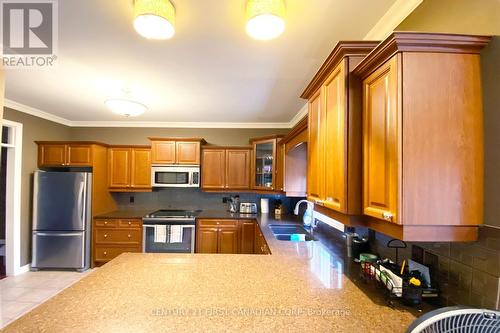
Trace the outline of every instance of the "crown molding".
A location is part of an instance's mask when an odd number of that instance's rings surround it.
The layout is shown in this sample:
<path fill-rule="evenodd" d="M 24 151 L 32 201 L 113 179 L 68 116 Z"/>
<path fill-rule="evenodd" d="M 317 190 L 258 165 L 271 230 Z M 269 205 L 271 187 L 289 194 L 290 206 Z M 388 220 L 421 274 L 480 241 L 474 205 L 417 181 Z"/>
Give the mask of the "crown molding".
<path fill-rule="evenodd" d="M 481 50 L 490 42 L 492 36 L 469 35 L 459 34 L 437 33 L 405 32 L 394 32 L 383 41 L 354 68 L 353 73 L 363 79 L 372 73 L 376 68 L 399 52 L 413 52 L 471 54 L 479 54 Z"/>
<path fill-rule="evenodd" d="M 307 102 L 289 122 L 236 122 L 166 122 L 144 121 L 72 121 L 26 105 L 9 99 L 5 99 L 4 106 L 14 110 L 57 123 L 70 127 L 125 127 L 134 128 L 138 127 L 149 128 L 243 128 L 247 129 L 258 128 L 278 128 L 289 129 L 294 127 L 307 113 Z"/>
<path fill-rule="evenodd" d="M 364 57 L 374 49 L 378 45 L 379 41 L 339 41 L 330 54 L 326 59 L 312 80 L 302 93 L 300 97 L 304 99 L 310 99 L 318 90 L 342 60 L 347 57 Z"/>
<path fill-rule="evenodd" d="M 367 34 L 364 38 L 364 40 L 382 40 L 389 36 L 397 27 L 401 22 L 405 19 L 424 1 L 422 0 L 397 0 Z"/>
<path fill-rule="evenodd" d="M 25 105 L 6 98 L 4 101 L 4 107 L 6 107 L 18 111 L 34 116 L 47 120 L 67 126 L 72 126 L 73 122 L 69 120 L 49 113 L 36 108 Z"/>
<path fill-rule="evenodd" d="M 305 103 L 301 109 L 299 111 L 291 120 L 288 124 L 288 127 L 286 128 L 292 128 L 300 122 L 308 113 L 308 103 Z"/>

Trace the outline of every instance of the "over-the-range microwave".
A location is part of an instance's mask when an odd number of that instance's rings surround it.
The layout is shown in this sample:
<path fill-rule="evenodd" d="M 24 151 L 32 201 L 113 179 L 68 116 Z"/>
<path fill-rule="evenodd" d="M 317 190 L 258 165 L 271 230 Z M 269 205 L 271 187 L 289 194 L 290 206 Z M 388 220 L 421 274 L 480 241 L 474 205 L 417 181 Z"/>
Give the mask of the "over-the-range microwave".
<path fill-rule="evenodd" d="M 151 183 L 153 187 L 200 187 L 200 167 L 192 165 L 153 165 L 152 168 L 151 178 Z"/>

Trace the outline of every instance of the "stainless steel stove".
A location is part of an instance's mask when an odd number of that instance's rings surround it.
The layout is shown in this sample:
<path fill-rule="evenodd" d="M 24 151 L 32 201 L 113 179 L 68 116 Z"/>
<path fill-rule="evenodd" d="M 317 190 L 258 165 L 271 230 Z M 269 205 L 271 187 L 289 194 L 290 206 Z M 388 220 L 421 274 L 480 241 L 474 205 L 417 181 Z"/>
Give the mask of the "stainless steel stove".
<path fill-rule="evenodd" d="M 162 223 L 166 223 L 166 221 L 177 220 L 193 220 L 193 222 L 202 210 L 172 210 L 162 209 L 151 213 L 147 215 L 143 218 L 143 221 L 152 222 Z"/>
<path fill-rule="evenodd" d="M 154 253 L 194 253 L 195 241 L 196 218 L 201 211 L 197 210 L 158 210 L 143 217 L 143 252 Z"/>

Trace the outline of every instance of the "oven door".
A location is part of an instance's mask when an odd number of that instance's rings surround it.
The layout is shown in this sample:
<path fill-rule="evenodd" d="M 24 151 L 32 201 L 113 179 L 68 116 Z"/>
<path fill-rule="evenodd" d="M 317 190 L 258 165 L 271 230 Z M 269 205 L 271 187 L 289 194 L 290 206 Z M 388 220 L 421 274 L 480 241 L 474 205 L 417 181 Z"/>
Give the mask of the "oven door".
<path fill-rule="evenodd" d="M 155 224 L 143 224 L 143 252 L 148 253 L 194 253 L 195 243 L 195 224 L 183 224 L 179 226 L 182 228 L 181 242 L 169 242 L 168 234 L 165 241 L 155 241 Z M 169 228 L 173 225 L 167 225 L 167 235 Z"/>

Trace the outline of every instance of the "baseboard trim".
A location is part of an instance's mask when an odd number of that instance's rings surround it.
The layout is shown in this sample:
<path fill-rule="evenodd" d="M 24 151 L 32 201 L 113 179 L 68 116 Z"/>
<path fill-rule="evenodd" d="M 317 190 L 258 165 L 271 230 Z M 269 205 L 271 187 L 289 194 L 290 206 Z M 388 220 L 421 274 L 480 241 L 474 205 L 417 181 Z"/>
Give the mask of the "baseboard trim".
<path fill-rule="evenodd" d="M 15 276 L 26 273 L 27 272 L 30 270 L 30 264 L 26 264 L 26 265 L 19 267 L 16 268 L 14 273 L 14 277 Z"/>

